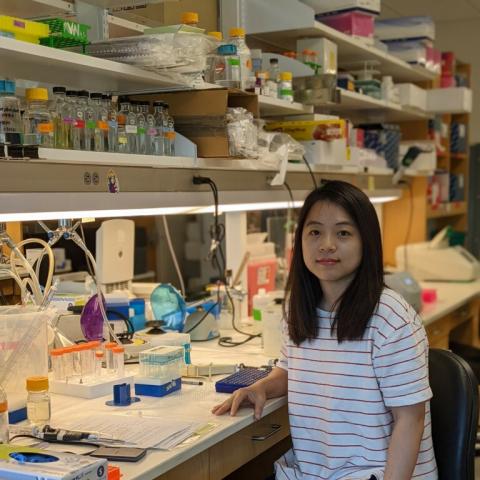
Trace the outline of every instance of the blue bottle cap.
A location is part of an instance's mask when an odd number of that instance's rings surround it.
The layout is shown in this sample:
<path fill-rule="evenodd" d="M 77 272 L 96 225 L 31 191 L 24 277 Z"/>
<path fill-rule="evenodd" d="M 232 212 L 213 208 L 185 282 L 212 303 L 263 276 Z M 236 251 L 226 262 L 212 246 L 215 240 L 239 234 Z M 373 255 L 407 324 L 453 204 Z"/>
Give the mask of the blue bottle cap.
<path fill-rule="evenodd" d="M 1 79 L 0 82 L 0 93 L 4 94 L 8 94 L 15 95 L 16 88 L 16 84 L 15 81 L 13 81 L 5 79 Z"/>
<path fill-rule="evenodd" d="M 236 55 L 237 53 L 237 49 L 236 45 L 230 44 L 226 44 L 219 47 L 218 48 L 218 54 L 223 55 Z"/>

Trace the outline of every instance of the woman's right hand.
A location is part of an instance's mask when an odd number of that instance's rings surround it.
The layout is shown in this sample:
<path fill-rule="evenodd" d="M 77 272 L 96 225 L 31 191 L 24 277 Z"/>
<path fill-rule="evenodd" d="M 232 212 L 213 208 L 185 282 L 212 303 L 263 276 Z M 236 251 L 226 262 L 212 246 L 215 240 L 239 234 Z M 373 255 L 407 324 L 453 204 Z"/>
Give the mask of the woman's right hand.
<path fill-rule="evenodd" d="M 261 418 L 262 412 L 267 399 L 265 388 L 261 385 L 255 385 L 255 384 L 248 387 L 238 389 L 226 400 L 222 403 L 213 407 L 211 411 L 216 415 L 221 415 L 229 411 L 231 416 L 234 416 L 240 407 L 244 405 L 253 405 L 255 419 L 258 420 Z"/>

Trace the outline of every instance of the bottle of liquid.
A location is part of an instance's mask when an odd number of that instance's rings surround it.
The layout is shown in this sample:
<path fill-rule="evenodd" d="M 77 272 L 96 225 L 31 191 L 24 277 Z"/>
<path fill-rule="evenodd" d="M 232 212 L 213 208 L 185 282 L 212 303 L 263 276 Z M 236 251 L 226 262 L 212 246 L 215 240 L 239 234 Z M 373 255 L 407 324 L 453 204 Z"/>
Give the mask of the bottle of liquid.
<path fill-rule="evenodd" d="M 108 112 L 105 107 L 101 93 L 92 93 L 90 96 L 93 107 L 95 111 L 96 124 L 94 132 L 94 151 L 101 152 L 107 151 L 105 146 L 108 141 Z"/>
<path fill-rule="evenodd" d="M 112 95 L 103 95 L 104 99 L 108 113 L 108 141 L 107 143 L 108 147 L 105 151 L 114 152 L 118 151 L 118 128 L 117 115 L 118 113 L 116 108 L 112 101 Z"/>
<path fill-rule="evenodd" d="M 23 142 L 23 129 L 20 108 L 20 101 L 15 95 L 16 83 L 9 80 L 0 80 L 0 144 L 12 144 L 21 145 Z"/>
<path fill-rule="evenodd" d="M 52 118 L 48 109 L 48 91 L 44 88 L 28 88 L 26 91 L 27 108 L 24 114 L 24 141 L 25 145 L 36 145 L 49 148 L 53 148 L 54 144 L 54 130 Z"/>
<path fill-rule="evenodd" d="M 119 97 L 118 101 L 120 109 L 117 115 L 117 144 L 116 151 L 120 153 L 130 153 L 129 150 L 127 131 L 127 118 L 129 114 L 129 101 L 124 97 Z"/>
<path fill-rule="evenodd" d="M 199 23 L 199 16 L 197 12 L 183 12 L 181 16 L 181 24 L 187 25 L 193 27 L 198 27 Z"/>
<path fill-rule="evenodd" d="M 267 87 L 268 95 L 275 98 L 279 97 L 279 90 L 280 74 L 279 63 L 278 58 L 271 58 L 269 62 L 269 67 L 268 74 Z"/>
<path fill-rule="evenodd" d="M 237 53 L 237 47 L 232 44 L 226 44 L 220 46 L 217 51 L 218 53 L 216 60 L 215 71 L 215 83 L 224 87 L 233 88 L 241 88 L 241 60 Z"/>
<path fill-rule="evenodd" d="M 207 34 L 216 40 L 217 46 L 214 52 L 207 55 L 205 73 L 205 81 L 209 83 L 215 83 L 215 67 L 217 62 L 218 56 L 218 47 L 222 44 L 223 38 L 222 32 L 212 31 Z"/>
<path fill-rule="evenodd" d="M 262 71 L 263 62 L 262 51 L 261 49 L 251 49 L 251 51 L 252 71 L 254 75 L 257 75 L 257 73 Z"/>
<path fill-rule="evenodd" d="M 64 146 L 61 148 L 69 149 L 73 149 L 73 132 L 76 110 L 77 96 L 77 92 L 72 90 L 66 90 L 66 98 L 61 111 L 61 117 L 62 121 L 61 126 L 61 138 L 60 143 Z"/>
<path fill-rule="evenodd" d="M 154 143 L 154 149 L 153 151 L 154 155 L 158 155 L 162 156 L 165 155 L 165 140 L 164 119 L 164 102 L 160 101 L 156 101 L 153 103 L 154 111 L 155 125 L 156 131 L 156 135 Z"/>
<path fill-rule="evenodd" d="M 4 443 L 5 444 L 9 442 L 9 426 L 8 409 L 8 405 L 6 393 L 0 386 L 0 444 Z"/>
<path fill-rule="evenodd" d="M 240 81 L 242 90 L 248 88 L 248 82 L 252 74 L 251 58 L 251 54 L 250 50 L 247 45 L 245 39 L 245 30 L 242 28 L 232 28 L 229 32 L 230 38 L 228 42 L 230 44 L 234 44 L 237 48 L 237 53 L 240 59 Z"/>
<path fill-rule="evenodd" d="M 63 143 L 62 129 L 63 125 L 62 116 L 63 107 L 66 101 L 66 87 L 56 86 L 52 88 L 53 97 L 50 103 L 49 109 L 52 116 L 53 123 L 54 127 L 54 144 L 55 148 L 66 148 Z"/>
<path fill-rule="evenodd" d="M 87 103 L 89 95 L 87 91 L 78 91 L 77 93 L 74 111 L 74 119 L 72 131 L 73 135 L 72 134 L 73 142 L 72 140 L 73 149 L 78 150 L 86 150 L 86 127 L 85 112 L 87 107 Z"/>
<path fill-rule="evenodd" d="M 254 330 L 257 334 L 262 332 L 262 313 L 267 306 L 271 303 L 271 297 L 269 296 L 264 288 L 260 288 L 257 294 L 253 296 L 252 301 L 252 314 L 254 322 Z"/>
<path fill-rule="evenodd" d="M 87 98 L 85 112 L 85 150 L 90 151 L 95 151 L 95 133 L 97 125 L 97 112 L 92 100 L 90 100 L 90 95 L 87 91 Z"/>
<path fill-rule="evenodd" d="M 50 423 L 51 413 L 50 396 L 48 390 L 49 387 L 48 378 L 43 376 L 36 376 L 34 377 L 28 377 L 26 381 L 26 387 L 28 392 L 27 401 L 27 417 L 30 423 L 39 427 L 42 427 Z"/>
<path fill-rule="evenodd" d="M 174 119 L 169 114 L 169 103 L 164 102 L 163 106 L 164 112 L 164 119 L 165 151 L 165 155 L 170 156 L 175 156 L 175 145 L 174 147 L 175 140 Z"/>
<path fill-rule="evenodd" d="M 289 102 L 293 102 L 294 101 L 292 80 L 293 78 L 292 72 L 281 72 L 280 75 L 279 94 L 279 98 L 285 100 Z"/>
<path fill-rule="evenodd" d="M 137 102 L 131 102 L 135 105 L 137 126 L 137 136 L 136 153 L 145 155 L 147 152 L 147 134 L 146 117 L 145 115 L 148 111 L 148 103 L 139 101 Z"/>
<path fill-rule="evenodd" d="M 136 106 L 129 102 L 128 105 L 128 110 L 126 127 L 126 131 L 128 142 L 128 152 L 133 154 L 137 153 L 137 138 L 138 132 L 137 115 L 135 111 Z"/>
<path fill-rule="evenodd" d="M 155 155 L 155 146 L 157 134 L 156 121 L 154 115 L 150 113 L 150 106 L 148 101 L 143 104 L 145 119 L 146 117 L 146 153 L 149 155 Z"/>

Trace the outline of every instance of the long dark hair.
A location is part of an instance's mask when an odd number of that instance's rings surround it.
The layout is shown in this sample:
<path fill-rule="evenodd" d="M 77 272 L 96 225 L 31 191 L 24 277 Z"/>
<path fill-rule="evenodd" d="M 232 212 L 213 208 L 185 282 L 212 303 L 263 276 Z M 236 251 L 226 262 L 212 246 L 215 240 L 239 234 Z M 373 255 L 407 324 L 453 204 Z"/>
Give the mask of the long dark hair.
<path fill-rule="evenodd" d="M 313 205 L 319 202 L 328 202 L 343 208 L 353 221 L 360 234 L 362 245 L 362 255 L 361 262 L 353 279 L 337 303 L 335 318 L 332 328 L 332 334 L 336 327 L 338 342 L 362 338 L 370 317 L 374 314 L 384 285 L 383 258 L 380 227 L 375 209 L 366 195 L 359 189 L 351 184 L 341 181 L 329 181 L 308 195 L 299 214 L 295 236 L 292 260 L 287 285 L 287 306 L 286 313 L 289 335 L 292 341 L 298 345 L 306 339 L 314 339 L 317 335 L 317 310 L 323 295 L 318 278 L 308 270 L 303 260 L 302 237 L 306 219 Z"/>

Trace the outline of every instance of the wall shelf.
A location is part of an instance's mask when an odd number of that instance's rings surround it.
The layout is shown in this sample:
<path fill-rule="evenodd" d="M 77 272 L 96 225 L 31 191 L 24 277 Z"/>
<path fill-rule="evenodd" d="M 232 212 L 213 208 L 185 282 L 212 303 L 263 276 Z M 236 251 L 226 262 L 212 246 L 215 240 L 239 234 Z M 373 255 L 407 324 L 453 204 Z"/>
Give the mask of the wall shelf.
<path fill-rule="evenodd" d="M 380 71 L 382 75 L 391 75 L 395 81 L 403 82 L 407 81 L 414 82 L 433 80 L 437 74 L 418 66 L 413 66 L 377 48 L 365 44 L 345 34 L 312 19 L 312 23 L 304 28 L 267 32 L 249 31 L 250 36 L 264 43 L 271 45 L 281 51 L 290 50 L 296 50 L 296 42 L 298 38 L 313 37 L 321 37 L 326 38 L 336 43 L 338 47 L 338 62 L 340 67 L 362 67 L 366 61 L 375 62 L 375 69 Z"/>
<path fill-rule="evenodd" d="M 9 78 L 22 79 L 53 84 L 66 85 L 70 87 L 89 90 L 94 86 L 96 90 L 106 92 L 142 92 L 166 89 L 189 89 L 188 85 L 170 81 L 161 75 L 132 66 L 104 59 L 100 59 L 62 50 L 15 40 L 10 38 L 0 37 L 0 57 L 2 61 L 2 75 Z"/>
<path fill-rule="evenodd" d="M 55 15 L 62 15 L 74 13 L 74 8 L 73 1 L 71 2 L 60 0 L 0 0 L 0 14 L 24 18 L 28 18 L 32 19 L 39 18 L 43 18 Z"/>
<path fill-rule="evenodd" d="M 290 102 L 281 99 L 260 95 L 259 94 L 258 99 L 261 117 L 276 116 L 280 116 L 304 114 L 309 114 L 313 113 L 313 107 L 296 102 Z"/>
<path fill-rule="evenodd" d="M 360 93 L 343 89 L 340 89 L 340 104 L 329 104 L 326 108 L 327 110 L 360 119 L 364 123 L 375 121 L 381 122 L 383 121 L 396 122 L 422 120 L 430 117 L 424 112 L 382 100 L 377 99 Z"/>
<path fill-rule="evenodd" d="M 463 215 L 467 213 L 467 203 L 464 201 L 460 202 L 455 202 L 445 203 L 439 204 L 436 208 L 428 207 L 427 212 L 427 218 L 430 219 L 451 217 L 459 215 Z"/>

